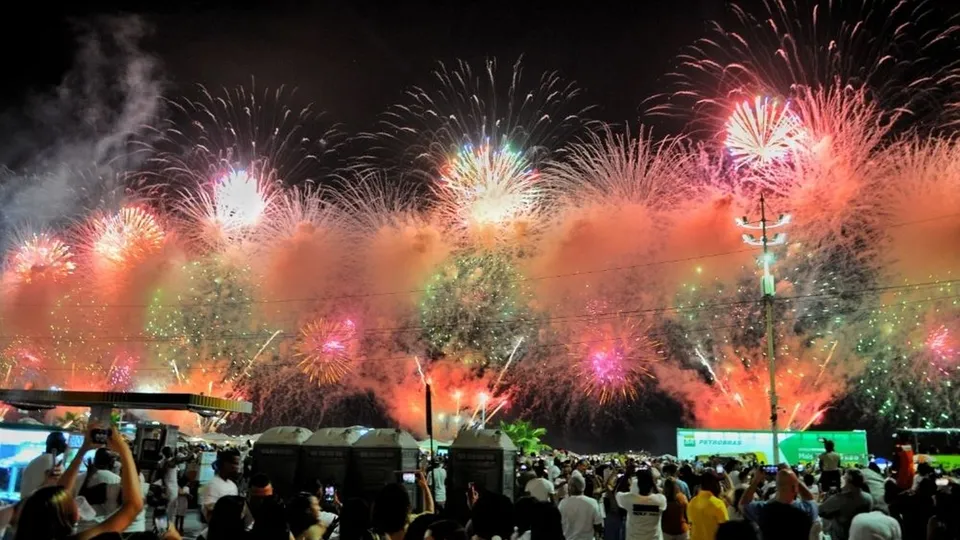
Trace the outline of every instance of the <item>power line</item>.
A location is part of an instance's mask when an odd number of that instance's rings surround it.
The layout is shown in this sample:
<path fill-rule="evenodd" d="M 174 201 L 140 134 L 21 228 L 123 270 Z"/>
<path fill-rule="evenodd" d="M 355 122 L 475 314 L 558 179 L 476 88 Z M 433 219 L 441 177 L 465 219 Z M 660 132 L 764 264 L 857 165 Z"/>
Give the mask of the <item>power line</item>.
<path fill-rule="evenodd" d="M 590 270 L 531 277 L 522 277 L 512 282 L 520 283 L 592 275 L 670 264 L 695 261 L 755 251 L 751 249 L 741 249 L 723 252 L 649 262 Z M 414 289 L 401 291 L 391 291 L 297 298 L 232 301 L 232 305 L 257 305 L 313 302 L 394 296 L 425 293 L 428 289 Z M 175 307 L 184 308 L 209 306 L 209 303 L 145 304 L 113 304 L 92 303 L 88 304 L 70 304 L 68 308 L 120 308 L 125 309 L 155 307 Z M 959 216 L 960 213 L 951 214 L 888 225 L 887 229 L 922 223 Z M 25 303 L 12 302 L 8 306 L 49 308 L 49 304 Z"/>
<path fill-rule="evenodd" d="M 475 322 L 473 326 L 483 327 L 509 324 L 530 325 L 588 321 L 600 321 L 635 315 L 669 313 L 697 312 L 742 305 L 759 305 L 763 300 L 758 299 L 700 304 L 693 306 L 672 306 L 613 311 L 590 314 L 583 314 L 525 319 L 511 319 L 495 321 Z M 797 301 L 828 298 L 841 298 L 848 295 L 864 295 L 904 289 L 920 290 L 960 282 L 960 279 L 945 281 L 935 281 L 915 284 L 883 287 L 875 287 L 835 293 L 815 293 L 778 298 L 787 301 Z M 181 341 L 188 336 L 182 335 L 163 337 L 136 335 L 126 336 L 99 336 L 83 339 L 78 337 L 76 341 L 88 342 L 145 343 L 159 343 Z M 460 322 L 440 325 L 416 325 L 389 327 L 374 327 L 360 330 L 362 336 L 350 339 L 358 341 L 370 334 L 383 334 L 407 332 L 420 332 L 428 329 L 460 327 Z M 208 335 L 188 339 L 197 341 L 261 340 L 272 334 L 268 329 L 261 332 L 249 333 L 226 333 L 214 336 Z M 60 337 L 48 336 L 0 335 L 0 340 L 57 341 L 74 341 Z M 283 339 L 297 338 L 299 332 L 282 332 L 279 337 Z M 932 300 L 939 300 L 956 298 L 960 295 L 937 296 Z M 925 302 L 931 299 L 926 299 L 915 302 Z"/>

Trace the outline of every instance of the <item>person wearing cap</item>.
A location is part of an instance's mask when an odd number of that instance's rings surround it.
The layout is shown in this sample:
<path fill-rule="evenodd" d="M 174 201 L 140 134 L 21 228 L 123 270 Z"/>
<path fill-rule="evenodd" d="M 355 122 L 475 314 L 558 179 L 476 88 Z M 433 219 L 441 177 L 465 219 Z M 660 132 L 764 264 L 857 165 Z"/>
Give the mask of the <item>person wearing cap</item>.
<path fill-rule="evenodd" d="M 38 489 L 43 486 L 51 474 L 55 474 L 58 463 L 56 459 L 67 451 L 67 442 L 63 432 L 55 431 L 47 435 L 45 452 L 31 461 L 23 471 L 20 489 L 20 501 L 25 500 Z"/>

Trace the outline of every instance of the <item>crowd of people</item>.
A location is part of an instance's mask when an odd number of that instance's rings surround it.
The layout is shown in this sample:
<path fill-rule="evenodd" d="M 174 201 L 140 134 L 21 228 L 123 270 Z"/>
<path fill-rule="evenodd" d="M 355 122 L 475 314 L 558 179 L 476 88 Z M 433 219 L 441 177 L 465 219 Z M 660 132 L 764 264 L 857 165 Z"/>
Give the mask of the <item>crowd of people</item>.
<path fill-rule="evenodd" d="M 415 477 L 416 491 L 401 482 L 387 483 L 373 497 L 341 499 L 339 491 L 326 486 L 284 497 L 276 494 L 267 474 L 252 474 L 248 457 L 236 447 L 218 451 L 213 476 L 198 493 L 184 477 L 185 464 L 197 462 L 196 452 L 168 449 L 147 483 L 119 431 L 109 430 L 105 443 L 90 432 L 66 470 L 58 459 L 68 451 L 62 434 L 54 433 L 47 440 L 47 451 L 23 471 L 21 504 L 0 509 L 0 537 L 15 540 L 81 540 L 117 538 L 178 540 L 184 532 L 186 511 L 191 502 L 198 508 L 203 530 L 189 532 L 204 540 L 817 540 L 927 540 L 960 539 L 960 486 L 925 462 L 914 468 L 908 446 L 897 448 L 900 461 L 884 471 L 874 462 L 868 467 L 844 467 L 829 440 L 817 462 L 802 466 L 768 466 L 719 457 L 689 461 L 643 455 L 584 459 L 561 454 L 520 456 L 514 498 L 472 483 L 460 493 L 453 494 L 443 463 L 427 460 Z M 79 472 L 86 453 L 94 452 L 84 474 Z"/>
<path fill-rule="evenodd" d="M 563 538 L 569 540 L 721 540 L 730 539 L 797 540 L 931 540 L 960 539 L 960 485 L 926 462 L 913 467 L 913 456 L 907 445 L 897 445 L 898 462 L 883 470 L 875 461 L 867 467 L 843 467 L 831 441 L 825 441 L 824 453 L 812 464 L 768 466 L 719 457 L 690 462 L 668 457 L 643 456 L 570 460 L 560 456 L 545 459 L 537 456 L 523 457 L 518 485 L 527 498 L 516 501 L 517 508 L 535 503 L 557 506 Z M 518 521 L 518 531 L 525 531 Z"/>

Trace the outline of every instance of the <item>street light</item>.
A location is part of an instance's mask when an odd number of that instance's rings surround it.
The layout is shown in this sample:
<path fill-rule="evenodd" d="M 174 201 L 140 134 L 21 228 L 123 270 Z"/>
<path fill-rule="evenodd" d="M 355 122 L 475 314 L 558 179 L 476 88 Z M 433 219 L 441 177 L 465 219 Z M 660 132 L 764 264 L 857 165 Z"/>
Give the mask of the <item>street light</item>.
<path fill-rule="evenodd" d="M 786 243 L 786 234 L 778 233 L 769 239 L 767 231 L 774 228 L 782 227 L 790 223 L 791 218 L 789 214 L 781 214 L 776 222 L 769 222 L 766 217 L 765 200 L 761 193 L 760 200 L 761 217 L 758 223 L 750 223 L 746 217 L 738 218 L 735 221 L 740 228 L 759 230 L 761 235 L 759 239 L 750 234 L 743 233 L 742 237 L 745 244 L 762 247 L 763 251 L 762 259 L 763 269 L 763 275 L 761 279 L 761 286 L 765 310 L 769 380 L 770 415 L 774 465 L 779 458 L 778 421 L 778 400 L 776 391 L 775 356 L 775 338 L 773 324 L 773 306 L 775 291 L 775 279 L 769 268 L 774 258 L 768 250 L 770 246 L 782 245 Z"/>
<path fill-rule="evenodd" d="M 485 429 L 486 417 L 486 408 L 489 397 L 486 392 L 481 392 L 478 397 L 480 402 L 481 412 L 481 429 Z"/>

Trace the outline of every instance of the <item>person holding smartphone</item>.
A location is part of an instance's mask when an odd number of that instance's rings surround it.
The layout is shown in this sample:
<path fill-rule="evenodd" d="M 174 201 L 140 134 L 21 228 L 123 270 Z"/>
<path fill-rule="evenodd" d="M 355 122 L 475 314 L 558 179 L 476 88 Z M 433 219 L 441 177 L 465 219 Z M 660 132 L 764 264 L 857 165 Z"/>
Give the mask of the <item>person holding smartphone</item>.
<path fill-rule="evenodd" d="M 136 466 L 131 450 L 117 429 L 104 430 L 94 425 L 88 433 L 83 444 L 67 470 L 60 478 L 58 485 L 41 488 L 28 498 L 19 517 L 16 540 L 90 540 L 102 534 L 123 532 L 133 521 L 143 506 Z M 121 463 L 121 480 L 123 501 L 119 509 L 104 521 L 81 533 L 73 534 L 74 525 L 79 518 L 77 504 L 72 494 L 83 458 L 88 451 L 100 445 L 94 442 L 101 439 L 104 431 L 106 436 L 106 447 L 119 455 Z"/>
<path fill-rule="evenodd" d="M 38 489 L 45 484 L 49 476 L 57 470 L 58 461 L 67 449 L 67 442 L 63 432 L 55 431 L 47 435 L 45 452 L 32 460 L 23 471 L 20 489 L 20 500 L 24 501 Z"/>

